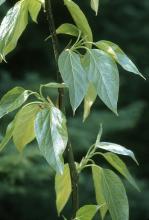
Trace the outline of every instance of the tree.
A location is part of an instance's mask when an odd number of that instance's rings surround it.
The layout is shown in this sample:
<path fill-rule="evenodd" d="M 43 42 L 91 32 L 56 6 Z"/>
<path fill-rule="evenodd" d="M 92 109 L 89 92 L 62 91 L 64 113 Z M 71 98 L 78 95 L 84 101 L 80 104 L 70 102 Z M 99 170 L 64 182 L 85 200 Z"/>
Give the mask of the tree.
<path fill-rule="evenodd" d="M 14 50 L 20 37 L 28 25 L 28 18 L 31 17 L 34 22 L 37 22 L 37 18 L 41 8 L 44 8 L 47 16 L 47 28 L 49 28 L 50 34 L 49 38 L 52 42 L 55 59 L 55 75 L 57 75 L 57 82 L 50 82 L 40 86 L 38 93 L 21 87 L 16 87 L 7 92 L 2 98 L 0 102 L 0 118 L 17 109 L 19 109 L 14 119 L 8 126 L 5 136 L 0 144 L 0 150 L 3 149 L 11 138 L 19 151 L 22 152 L 27 144 L 36 138 L 41 153 L 56 173 L 55 178 L 56 205 L 59 216 L 72 193 L 72 219 L 87 220 L 91 220 L 100 209 L 100 217 L 104 219 L 108 210 L 113 220 L 125 220 L 129 219 L 129 207 L 126 193 L 122 181 L 112 170 L 103 168 L 94 162 L 94 156 L 101 156 L 131 183 L 137 190 L 138 188 L 127 167 L 118 155 L 125 155 L 131 157 L 137 164 L 137 161 L 132 151 L 122 146 L 113 143 L 101 142 L 102 126 L 101 126 L 96 140 L 82 159 L 80 163 L 76 163 L 73 154 L 73 143 L 70 143 L 67 127 L 64 100 L 67 89 L 69 93 L 70 102 L 74 116 L 77 109 L 84 100 L 84 107 L 83 120 L 86 120 L 97 97 L 99 97 L 108 108 L 117 115 L 117 107 L 119 88 L 119 73 L 117 67 L 117 63 L 121 65 L 125 70 L 131 72 L 144 78 L 137 68 L 119 46 L 111 42 L 104 40 L 93 42 L 93 36 L 92 31 L 84 14 L 78 5 L 73 0 L 64 0 L 64 4 L 70 13 L 75 24 L 65 23 L 56 29 L 51 6 L 52 0 L 20 0 L 8 11 L 1 24 L 0 29 L 0 56 L 1 62 L 4 61 L 7 54 Z M 96 198 L 96 204 L 88 204 L 80 208 L 79 203 L 78 189 L 79 185 L 79 177 L 85 168 L 91 168 Z M 58 34 L 70 35 L 72 39 L 65 49 L 61 52 L 58 45 Z M 43 90 L 45 87 L 49 89 L 53 88 L 58 90 L 58 98 L 53 103 L 50 97 L 45 97 Z M 95 13 L 98 13 L 99 0 L 91 0 L 91 6 Z M 68 160 L 64 163 L 63 154 L 65 150 L 67 153 Z M 26 102 L 31 95 L 36 99 L 31 102 Z M 5 3 L 2 0 L 0 4 Z M 104 150 L 108 151 L 105 154 Z"/>

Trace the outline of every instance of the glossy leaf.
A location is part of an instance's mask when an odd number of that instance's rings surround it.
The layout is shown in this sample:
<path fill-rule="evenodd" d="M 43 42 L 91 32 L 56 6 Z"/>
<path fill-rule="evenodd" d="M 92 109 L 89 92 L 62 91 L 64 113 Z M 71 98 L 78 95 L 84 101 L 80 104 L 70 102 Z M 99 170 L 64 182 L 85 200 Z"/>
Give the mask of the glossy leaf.
<path fill-rule="evenodd" d="M 102 180 L 101 181 L 101 176 L 99 170 L 100 169 L 96 166 L 92 166 L 92 173 L 94 185 L 95 194 L 96 198 L 97 204 L 101 206 L 100 210 L 101 218 L 102 220 L 105 218 L 106 212 L 107 214 L 108 209 L 105 198 L 103 193 L 103 189 L 101 184 L 100 184 Z"/>
<path fill-rule="evenodd" d="M 18 1 L 7 13 L 2 22 L 0 26 L 0 53 L 1 59 L 5 59 L 5 56 L 15 48 L 17 44 L 18 40 L 26 27 L 28 22 L 28 1 Z"/>
<path fill-rule="evenodd" d="M 71 0 L 64 0 L 64 3 L 68 9 L 75 23 L 79 29 L 80 30 L 81 30 L 83 38 L 85 38 L 85 42 L 86 41 L 92 42 L 93 40 L 92 32 L 87 20 L 84 14 L 78 5 Z M 89 44 L 85 45 L 90 48 L 92 46 Z"/>
<path fill-rule="evenodd" d="M 95 215 L 99 209 L 101 207 L 97 205 L 86 205 L 82 207 L 77 211 L 75 220 L 92 220 Z"/>
<path fill-rule="evenodd" d="M 84 110 L 83 117 L 83 121 L 85 121 L 88 116 L 89 116 L 91 108 L 95 101 L 97 96 L 97 93 L 93 85 L 93 84 L 90 83 L 89 87 L 88 88 L 86 96 L 85 94 L 84 103 Z"/>
<path fill-rule="evenodd" d="M 130 185 L 131 183 L 133 187 L 134 186 L 139 192 L 139 190 L 138 186 L 137 186 L 135 181 L 131 175 L 124 162 L 116 155 L 112 153 L 108 152 L 109 153 L 102 154 L 105 159 L 118 171 L 130 182 Z"/>
<path fill-rule="evenodd" d="M 36 117 L 35 124 L 35 132 L 41 154 L 45 157 L 47 161 L 56 172 L 63 173 L 63 166 L 62 155 L 66 147 L 68 139 L 68 137 L 66 125 L 66 121 L 65 117 L 62 112 L 58 109 L 52 106 L 48 109 L 45 109 L 38 113 Z"/>
<path fill-rule="evenodd" d="M 117 114 L 117 107 L 119 88 L 119 76 L 117 66 L 111 57 L 103 51 L 96 49 L 88 49 L 88 50 L 85 56 L 86 64 L 85 63 L 85 68 L 88 74 L 88 80 L 93 83 L 96 89 L 96 91 L 101 100 L 116 114 Z"/>
<path fill-rule="evenodd" d="M 120 145 L 112 143 L 106 142 L 101 142 L 97 144 L 96 147 L 102 149 L 118 154 L 127 156 L 131 157 L 138 165 L 138 163 L 133 152 L 130 150 Z"/>
<path fill-rule="evenodd" d="M 0 101 L 0 118 L 2 118 L 2 117 L 10 112 L 11 112 L 20 107 L 27 99 L 32 93 L 30 91 L 23 89 L 25 88 L 20 87 L 16 87 L 12 89 L 5 94 Z"/>
<path fill-rule="evenodd" d="M 29 2 L 28 9 L 31 17 L 34 22 L 37 22 L 37 18 L 39 13 L 41 9 L 41 2 L 38 0 L 29 0 Z"/>
<path fill-rule="evenodd" d="M 56 33 L 59 34 L 65 34 L 77 37 L 79 34 L 79 30 L 75 25 L 68 23 L 64 23 L 66 24 L 63 24 L 56 29 Z"/>
<path fill-rule="evenodd" d="M 99 0 L 91 0 L 91 8 L 95 11 L 96 15 L 98 14 L 99 2 Z"/>
<path fill-rule="evenodd" d="M 69 88 L 69 93 L 70 101 L 72 108 L 74 112 L 81 103 L 86 93 L 87 89 L 87 80 L 86 73 L 83 68 L 80 60 L 80 56 L 76 53 L 72 51 L 67 49 L 68 50 L 63 51 L 60 56 L 58 61 L 59 69 L 59 70 L 64 81 Z"/>
<path fill-rule="evenodd" d="M 56 200 L 56 205 L 58 214 L 59 216 L 61 212 L 68 201 L 69 198 L 71 193 L 71 180 L 69 166 L 68 164 L 65 164 L 63 173 L 62 175 L 60 174 L 56 174 L 55 181 Z"/>
<path fill-rule="evenodd" d="M 11 139 L 14 127 L 14 121 L 13 121 L 7 126 L 6 133 L 5 135 L 0 143 L 0 151 L 2 151 L 9 141 Z"/>
<path fill-rule="evenodd" d="M 125 70 L 141 76 L 144 78 L 135 65 L 129 58 L 121 49 L 119 46 L 109 41 L 102 40 L 102 41 L 97 42 L 96 45 L 98 48 L 106 52 L 114 58 Z"/>
<path fill-rule="evenodd" d="M 26 145 L 32 141 L 35 137 L 34 126 L 34 122 L 37 114 L 40 110 L 39 104 L 33 103 L 34 104 L 29 104 L 23 107 L 17 114 L 14 121 L 13 138 L 14 143 L 19 151 L 22 151 Z"/>
<path fill-rule="evenodd" d="M 125 189 L 119 177 L 112 171 L 108 169 L 104 169 L 96 166 L 93 168 L 95 173 L 96 171 L 100 177 L 98 183 L 99 184 L 102 191 L 100 192 L 102 193 L 105 200 L 112 219 L 113 220 L 128 220 L 129 218 L 129 210 L 128 201 Z"/>

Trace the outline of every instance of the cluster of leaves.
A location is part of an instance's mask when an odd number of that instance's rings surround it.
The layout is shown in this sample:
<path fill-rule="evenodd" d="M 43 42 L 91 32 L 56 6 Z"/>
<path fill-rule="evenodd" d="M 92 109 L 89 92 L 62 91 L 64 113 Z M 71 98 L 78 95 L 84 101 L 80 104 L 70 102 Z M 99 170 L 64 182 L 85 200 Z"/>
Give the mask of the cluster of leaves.
<path fill-rule="evenodd" d="M 13 111 L 21 107 L 12 121 L 8 126 L 5 136 L 0 144 L 0 150 L 3 149 L 11 138 L 19 151 L 22 151 L 26 145 L 36 138 L 39 146 L 40 151 L 52 168 L 56 171 L 55 186 L 57 199 L 56 200 L 58 213 L 60 214 L 68 200 L 72 189 L 71 185 L 70 170 L 68 164 L 64 164 L 63 156 L 68 140 L 68 136 L 65 116 L 51 100 L 50 97 L 43 96 L 43 87 L 59 89 L 57 88 L 69 89 L 70 102 L 74 113 L 84 99 L 84 121 L 90 113 L 90 109 L 98 95 L 108 108 L 117 114 L 117 107 L 119 88 L 119 75 L 116 61 L 126 70 L 142 76 L 138 69 L 122 50 L 115 44 L 111 42 L 103 40 L 97 42 L 93 42 L 93 35 L 91 29 L 85 16 L 78 5 L 71 0 L 63 0 L 73 19 L 76 24 L 63 24 L 56 30 L 57 34 L 67 34 L 78 38 L 77 40 L 60 54 L 58 61 L 58 67 L 64 83 L 50 83 L 40 86 L 39 92 L 34 92 L 20 87 L 16 87 L 3 96 L 0 102 L 0 118 Z M 125 220 L 129 218 L 129 207 L 125 189 L 119 177 L 113 171 L 97 166 L 92 158 L 96 155 L 101 155 L 135 187 L 138 189 L 125 164 L 116 154 L 127 155 L 136 161 L 133 152 L 119 145 L 105 142 L 100 142 L 101 132 L 100 131 L 95 144 L 90 147 L 86 155 L 79 164 L 75 164 L 79 175 L 85 167 L 91 167 L 96 197 L 97 205 L 87 205 L 79 209 L 76 215 L 76 220 L 91 220 L 99 209 L 103 220 L 108 210 L 113 220 Z M 9 10 L 2 22 L 0 28 L 0 52 L 1 60 L 5 60 L 5 56 L 15 48 L 19 38 L 26 27 L 28 22 L 28 14 L 36 23 L 38 14 L 44 1 L 34 0 L 19 0 L 14 7 Z M 91 6 L 97 14 L 99 0 L 91 0 Z M 24 104 L 31 95 L 37 98 L 35 101 Z M 109 151 L 108 153 L 97 152 L 98 148 Z"/>

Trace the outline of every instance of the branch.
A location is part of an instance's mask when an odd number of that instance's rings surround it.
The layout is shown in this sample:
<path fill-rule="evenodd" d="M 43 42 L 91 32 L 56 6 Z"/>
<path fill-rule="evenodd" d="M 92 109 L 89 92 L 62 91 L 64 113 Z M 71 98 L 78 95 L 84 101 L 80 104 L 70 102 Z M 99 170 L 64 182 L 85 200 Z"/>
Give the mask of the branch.
<path fill-rule="evenodd" d="M 78 184 L 78 174 L 75 163 L 74 156 L 71 144 L 68 144 L 67 147 L 67 152 L 68 162 L 70 170 L 71 179 L 72 185 L 72 205 L 73 211 L 72 218 L 75 218 L 76 214 L 76 210 L 77 211 L 79 207 Z M 62 81 L 62 79 L 59 72 L 58 66 L 59 48 L 58 41 L 56 33 L 55 25 L 52 11 L 51 0 L 45 0 L 45 7 L 49 29 L 52 39 L 52 43 L 54 52 L 56 68 L 57 77 L 57 81 L 61 83 Z M 63 104 L 64 93 L 64 89 L 60 89 L 58 90 L 59 96 L 58 98 L 59 108 L 62 112 L 63 111 L 63 107 L 64 103 Z"/>

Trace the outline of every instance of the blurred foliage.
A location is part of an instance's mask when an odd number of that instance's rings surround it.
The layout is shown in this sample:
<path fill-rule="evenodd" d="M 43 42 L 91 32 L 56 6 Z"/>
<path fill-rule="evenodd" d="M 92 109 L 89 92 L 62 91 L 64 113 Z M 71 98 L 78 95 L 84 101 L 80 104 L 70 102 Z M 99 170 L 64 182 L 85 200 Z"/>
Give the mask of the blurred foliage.
<path fill-rule="evenodd" d="M 142 73 L 146 76 L 147 80 L 145 81 L 131 74 L 124 72 L 120 67 L 120 79 L 121 85 L 120 89 L 119 110 L 119 117 L 117 117 L 107 110 L 98 98 L 95 104 L 88 119 L 82 124 L 82 119 L 81 110 L 78 110 L 74 118 L 69 105 L 66 101 L 66 110 L 69 117 L 68 122 L 71 138 L 75 152 L 75 156 L 77 161 L 83 156 L 86 150 L 95 140 L 99 128 L 99 124 L 103 122 L 103 140 L 119 143 L 127 147 L 132 147 L 140 163 L 138 168 L 127 159 L 131 173 L 135 173 L 136 179 L 141 189 L 141 193 L 136 192 L 128 185 L 128 193 L 130 204 L 130 220 L 149 220 L 149 212 L 148 208 L 149 198 L 148 178 L 149 174 L 148 161 L 149 153 L 147 147 L 149 140 L 149 122 L 149 95 L 148 90 L 149 86 L 148 75 L 149 67 L 148 56 L 149 46 L 148 42 L 149 36 L 149 0 L 144 0 L 140 1 L 136 0 L 101 0 L 99 15 L 96 17 L 89 7 L 89 1 L 76 0 L 84 10 L 94 31 L 95 40 L 109 40 L 118 44 L 130 57 L 137 65 Z M 0 220 L 17 220 L 36 220 L 40 219 L 47 220 L 52 216 L 52 220 L 57 219 L 54 201 L 55 196 L 53 190 L 53 174 L 49 167 L 41 158 L 38 151 L 36 142 L 26 148 L 24 155 L 19 155 L 14 148 L 13 143 L 10 143 L 6 150 L 0 156 Z M 49 35 L 45 14 L 41 12 L 39 18 L 39 25 L 30 23 L 19 42 L 18 46 L 7 58 L 7 63 L 0 64 L 0 97 L 9 89 L 17 85 L 23 86 L 26 88 L 37 90 L 41 83 L 57 80 L 54 74 L 54 62 L 51 42 L 44 39 Z M 91 178 L 88 169 L 80 179 L 81 204 L 85 201 L 91 202 L 95 201 Z M 57 26 L 66 21 L 71 21 L 69 14 L 63 7 L 62 1 L 54 0 L 55 17 Z M 0 121 L 0 140 L 3 137 L 7 123 L 14 117 L 14 112 Z M 2 19 L 9 7 L 17 1 L 8 1 L 0 7 L 0 21 Z M 70 39 L 69 37 L 59 36 L 61 50 L 66 46 Z M 45 90 L 45 93 L 52 95 L 54 101 L 56 96 L 55 91 Z M 97 161 L 105 165 L 103 159 L 97 158 Z M 67 206 L 65 212 L 69 211 Z"/>

